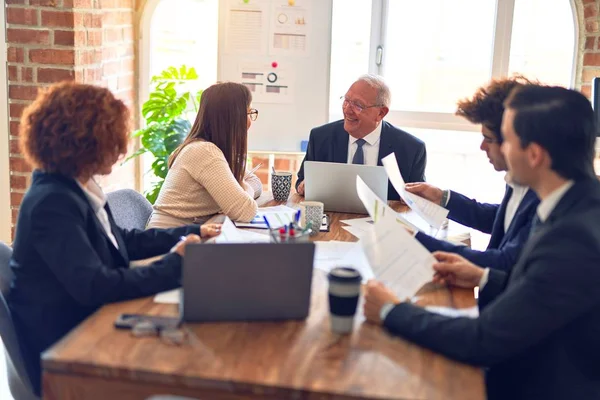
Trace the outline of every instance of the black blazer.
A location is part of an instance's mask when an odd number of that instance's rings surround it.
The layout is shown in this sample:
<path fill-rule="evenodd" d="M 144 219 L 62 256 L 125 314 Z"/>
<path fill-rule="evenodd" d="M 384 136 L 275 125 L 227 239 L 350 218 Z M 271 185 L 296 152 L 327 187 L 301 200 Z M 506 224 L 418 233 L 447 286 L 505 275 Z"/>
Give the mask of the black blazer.
<path fill-rule="evenodd" d="M 14 320 L 27 367 L 37 393 L 40 393 L 40 354 L 104 304 L 150 295 L 180 286 L 181 258 L 177 253 L 171 253 L 148 267 L 128 268 L 130 260 L 142 259 L 166 253 L 175 245 L 181 235 L 200 232 L 198 225 L 166 230 L 128 231 L 117 227 L 107 204 L 106 209 L 119 250 L 112 244 L 81 188 L 73 179 L 59 175 L 34 171 L 31 185 L 22 202 L 18 218 L 13 254 L 10 264 L 15 276 L 8 301 Z"/>
<path fill-rule="evenodd" d="M 600 193 L 600 182 L 591 179 L 577 183 L 570 188 L 551 213 L 548 219 L 529 239 L 518 262 L 510 273 L 491 269 L 489 279 L 479 297 L 480 316 L 476 319 L 460 318 L 454 319 L 430 313 L 419 307 L 405 303 L 396 306 L 386 317 L 384 324 L 390 331 L 423 346 L 457 360 L 489 368 L 487 378 L 488 399 L 600 399 L 600 339 Z"/>
<path fill-rule="evenodd" d="M 426 150 L 424 142 L 408 133 L 397 128 L 382 120 L 382 130 L 379 144 L 378 165 L 382 165 L 381 159 L 394 152 L 402 176 L 405 182 L 425 182 Z M 340 120 L 312 129 L 310 135 L 306 154 L 299 171 L 296 187 L 304 180 L 304 161 L 313 161 L 347 163 L 348 155 L 349 134 L 344 130 L 344 121 Z M 400 200 L 399 195 L 389 182 L 388 191 L 388 200 Z"/>
<path fill-rule="evenodd" d="M 500 204 L 479 203 L 456 192 L 451 193 L 449 202 L 446 207 L 449 211 L 449 218 L 462 224 L 479 230 L 486 233 L 492 233 L 486 251 L 477 251 L 465 246 L 455 245 L 451 243 L 431 237 L 421 232 L 417 233 L 416 238 L 430 251 L 445 251 L 459 254 L 478 265 L 508 271 L 515 265 L 529 235 L 532 221 L 539 203 L 537 195 L 529 188 L 518 207 L 507 231 L 504 233 L 504 222 L 507 204 L 512 194 L 512 188 L 507 185 L 505 195 Z"/>

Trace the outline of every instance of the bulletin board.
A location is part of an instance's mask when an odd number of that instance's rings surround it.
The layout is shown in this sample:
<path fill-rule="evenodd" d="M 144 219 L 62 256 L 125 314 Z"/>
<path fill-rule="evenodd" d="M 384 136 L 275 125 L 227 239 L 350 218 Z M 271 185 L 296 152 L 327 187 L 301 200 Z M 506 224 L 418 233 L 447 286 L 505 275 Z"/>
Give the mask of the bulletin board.
<path fill-rule="evenodd" d="M 328 122 L 328 113 L 332 0 L 221 0 L 219 6 L 219 44 L 218 81 L 232 81 L 245 84 L 253 94 L 253 107 L 259 110 L 259 117 L 252 125 L 249 132 L 249 150 L 262 151 L 301 151 L 301 141 L 307 140 L 311 129 Z"/>

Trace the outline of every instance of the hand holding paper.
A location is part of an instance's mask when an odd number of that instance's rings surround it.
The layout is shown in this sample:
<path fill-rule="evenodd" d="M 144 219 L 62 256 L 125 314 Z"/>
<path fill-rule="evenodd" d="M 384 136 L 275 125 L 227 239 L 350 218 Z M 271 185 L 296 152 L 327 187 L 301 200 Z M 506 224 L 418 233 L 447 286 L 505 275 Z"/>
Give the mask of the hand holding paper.
<path fill-rule="evenodd" d="M 405 184 L 397 164 L 394 154 L 391 154 L 382 159 L 382 163 L 392 184 L 406 204 L 432 226 L 437 229 L 440 229 L 448 214 L 448 210 L 428 200 L 410 193 L 405 190 Z"/>

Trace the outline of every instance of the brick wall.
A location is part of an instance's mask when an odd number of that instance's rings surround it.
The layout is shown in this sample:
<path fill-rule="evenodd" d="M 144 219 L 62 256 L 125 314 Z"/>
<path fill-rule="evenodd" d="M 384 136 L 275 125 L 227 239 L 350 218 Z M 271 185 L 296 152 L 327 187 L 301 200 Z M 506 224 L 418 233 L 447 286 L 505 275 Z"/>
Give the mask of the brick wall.
<path fill-rule="evenodd" d="M 600 0 L 579 0 L 575 1 L 580 32 L 579 33 L 581 53 L 577 60 L 577 78 L 576 85 L 586 96 L 591 97 L 591 81 L 596 76 L 600 76 L 600 45 L 599 12 Z"/>
<path fill-rule="evenodd" d="M 63 80 L 70 80 L 107 86 L 128 104 L 132 109 L 136 109 L 136 91 L 134 83 L 134 17 L 133 0 L 6 0 L 8 83 L 9 106 L 11 206 L 14 223 L 23 195 L 29 182 L 31 170 L 19 153 L 17 143 L 19 121 L 22 110 L 36 96 L 38 88 Z M 106 191 L 121 187 L 135 187 L 135 163 L 130 163 L 122 167 L 115 168 L 114 173 L 101 181 Z"/>

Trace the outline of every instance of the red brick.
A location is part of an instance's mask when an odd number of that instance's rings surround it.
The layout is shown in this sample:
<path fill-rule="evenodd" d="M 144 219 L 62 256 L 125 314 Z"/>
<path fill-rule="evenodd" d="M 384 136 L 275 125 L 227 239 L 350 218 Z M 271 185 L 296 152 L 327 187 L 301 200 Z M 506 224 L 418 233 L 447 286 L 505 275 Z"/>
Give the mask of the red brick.
<path fill-rule="evenodd" d="M 96 8 L 93 0 L 74 0 L 73 3 L 73 7 L 76 8 L 91 8 L 89 9 Z"/>
<path fill-rule="evenodd" d="M 7 42 L 15 43 L 34 44 L 43 44 L 47 45 L 50 43 L 49 36 L 49 31 L 47 30 L 21 29 L 15 28 L 7 28 Z"/>
<path fill-rule="evenodd" d="M 75 43 L 75 31 L 65 31 L 57 30 L 55 31 L 54 32 L 54 44 L 56 45 L 69 46 L 73 46 Z"/>
<path fill-rule="evenodd" d="M 133 27 L 124 27 L 123 30 L 123 40 L 126 42 L 132 42 L 134 39 L 134 34 Z"/>
<path fill-rule="evenodd" d="M 30 0 L 30 5 L 33 6 L 53 7 L 56 7 L 57 5 L 57 1 L 59 0 Z"/>
<path fill-rule="evenodd" d="M 11 171 L 14 172 L 31 172 L 32 170 L 31 166 L 26 162 L 24 158 L 18 157 L 10 157 L 9 162 L 9 166 Z"/>
<path fill-rule="evenodd" d="M 25 5 L 25 0 L 5 0 L 7 6 L 8 5 Z"/>
<path fill-rule="evenodd" d="M 10 195 L 11 200 L 11 204 L 12 206 L 16 206 L 21 204 L 24 196 L 24 193 L 11 192 Z"/>
<path fill-rule="evenodd" d="M 9 106 L 9 115 L 10 117 L 19 118 L 21 117 L 23 111 L 28 104 L 24 103 L 10 103 Z"/>
<path fill-rule="evenodd" d="M 583 83 L 590 83 L 594 77 L 599 76 L 600 76 L 600 69 L 596 68 L 584 68 L 582 71 L 582 78 L 581 78 Z"/>
<path fill-rule="evenodd" d="M 11 212 L 12 216 L 12 220 L 13 224 L 17 222 L 19 210 L 17 207 L 16 209 L 12 209 Z M 12 238 L 14 238 L 14 228 L 12 228 Z"/>
<path fill-rule="evenodd" d="M 11 7 L 6 8 L 6 19 L 7 23 L 11 24 L 26 25 L 38 25 L 39 21 L 38 22 L 37 10 L 33 9 Z"/>
<path fill-rule="evenodd" d="M 21 67 L 21 81 L 29 83 L 34 82 L 34 79 L 33 68 L 29 67 Z"/>
<path fill-rule="evenodd" d="M 74 70 L 70 69 L 46 68 L 39 68 L 37 72 L 37 81 L 40 83 L 52 83 L 59 82 L 65 80 L 74 80 L 75 76 Z"/>
<path fill-rule="evenodd" d="M 10 139 L 9 144 L 9 152 L 12 154 L 16 154 L 20 153 L 19 139 Z"/>
<path fill-rule="evenodd" d="M 88 65 L 99 64 L 103 62 L 102 53 L 102 49 L 96 49 L 92 50 L 78 50 L 78 64 L 83 66 Z"/>
<path fill-rule="evenodd" d="M 102 14 L 96 14 L 81 12 L 77 12 L 73 14 L 74 16 L 74 27 L 98 28 L 102 27 Z"/>
<path fill-rule="evenodd" d="M 585 49 L 588 50 L 593 50 L 594 48 L 595 41 L 596 37 L 586 37 L 585 45 Z"/>
<path fill-rule="evenodd" d="M 8 62 L 12 62 L 23 63 L 24 61 L 24 50 L 23 48 L 15 47 L 8 45 L 10 46 L 7 51 L 7 60 Z"/>
<path fill-rule="evenodd" d="M 49 64 L 71 65 L 75 63 L 74 50 L 46 49 L 31 49 L 29 52 L 29 60 L 34 63 Z"/>
<path fill-rule="evenodd" d="M 584 18 L 592 18 L 597 16 L 598 14 L 597 4 L 591 4 L 584 7 Z"/>
<path fill-rule="evenodd" d="M 87 33 L 87 46 L 101 46 L 103 42 L 103 34 L 102 30 L 88 30 Z"/>
<path fill-rule="evenodd" d="M 591 97 L 591 85 L 582 85 L 581 89 L 581 93 L 584 94 L 589 100 Z"/>
<path fill-rule="evenodd" d="M 19 122 L 17 121 L 10 121 L 9 124 L 9 132 L 11 136 L 18 136 L 19 134 Z"/>
<path fill-rule="evenodd" d="M 65 27 L 72 28 L 74 25 L 74 16 L 73 12 L 69 11 L 58 11 L 42 10 L 41 14 L 42 20 L 42 25 L 48 27 Z"/>
<path fill-rule="evenodd" d="M 278 171 L 289 171 L 290 169 L 290 160 L 288 159 L 281 158 L 279 159 L 275 159 L 274 164 L 275 169 Z"/>
<path fill-rule="evenodd" d="M 27 187 L 27 180 L 25 176 L 21 176 L 11 175 L 10 178 L 10 188 L 13 189 L 25 190 Z"/>
<path fill-rule="evenodd" d="M 135 64 L 135 59 L 133 58 L 126 58 L 121 60 L 121 65 L 120 67 L 122 72 L 134 72 L 136 71 Z"/>
<path fill-rule="evenodd" d="M 86 68 L 84 71 L 84 82 L 89 83 L 96 83 L 102 80 L 103 75 L 102 70 L 102 68 Z"/>
<path fill-rule="evenodd" d="M 586 21 L 586 32 L 593 33 L 594 33 L 598 32 L 599 28 L 599 24 L 598 21 Z"/>
<path fill-rule="evenodd" d="M 586 4 L 591 4 L 596 2 L 596 0 L 583 0 L 583 3 Z"/>
<path fill-rule="evenodd" d="M 8 73 L 8 77 L 9 81 L 18 81 L 18 67 L 13 65 L 9 65 L 7 68 Z"/>
<path fill-rule="evenodd" d="M 38 88 L 35 86 L 10 85 L 9 85 L 9 98 L 17 100 L 34 100 L 37 96 L 38 92 Z"/>
<path fill-rule="evenodd" d="M 584 55 L 583 62 L 583 66 L 600 66 L 600 53 L 585 53 Z"/>

